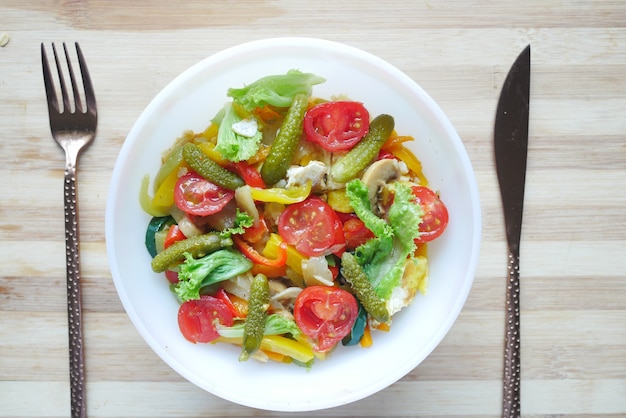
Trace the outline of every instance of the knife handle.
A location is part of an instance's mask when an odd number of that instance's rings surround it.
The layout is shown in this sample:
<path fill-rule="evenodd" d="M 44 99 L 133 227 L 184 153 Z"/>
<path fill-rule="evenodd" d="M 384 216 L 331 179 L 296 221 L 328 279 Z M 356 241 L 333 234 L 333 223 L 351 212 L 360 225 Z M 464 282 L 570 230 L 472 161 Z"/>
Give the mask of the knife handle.
<path fill-rule="evenodd" d="M 67 288 L 68 325 L 70 373 L 71 413 L 72 418 L 81 418 L 86 417 L 84 364 L 82 318 L 80 277 L 79 240 L 76 177 L 76 169 L 75 164 L 68 163 L 65 170 L 64 194 L 65 216 L 66 264 Z"/>
<path fill-rule="evenodd" d="M 521 383 L 520 372 L 520 291 L 519 268 L 519 251 L 515 251 L 509 250 L 508 261 L 508 271 L 506 297 L 506 327 L 505 344 L 504 367 L 504 375 L 503 418 L 521 417 L 520 396 L 520 387 Z"/>

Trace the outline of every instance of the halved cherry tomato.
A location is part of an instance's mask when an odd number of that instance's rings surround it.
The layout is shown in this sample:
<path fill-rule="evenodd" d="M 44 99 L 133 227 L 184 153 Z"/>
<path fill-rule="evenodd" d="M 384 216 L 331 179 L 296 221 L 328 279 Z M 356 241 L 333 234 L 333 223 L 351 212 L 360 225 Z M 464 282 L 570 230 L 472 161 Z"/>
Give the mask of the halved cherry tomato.
<path fill-rule="evenodd" d="M 234 197 L 234 192 L 223 188 L 205 179 L 194 172 L 191 172 L 179 178 L 174 189 L 174 198 L 177 207 L 183 211 L 190 214 L 200 216 L 205 216 L 210 215 L 219 211 Z"/>
<path fill-rule="evenodd" d="M 367 228 L 363 222 L 355 215 L 352 214 L 343 221 L 343 231 L 346 241 L 346 247 L 348 250 L 352 250 L 368 241 L 374 237 L 373 232 Z"/>
<path fill-rule="evenodd" d="M 326 150 L 331 152 L 351 149 L 365 136 L 369 129 L 369 113 L 361 103 L 348 101 L 339 101 L 335 102 L 326 102 L 315 106 L 307 111 L 304 121 L 304 130 L 309 141 L 316 143 Z"/>
<path fill-rule="evenodd" d="M 292 245 L 300 252 L 309 257 L 332 254 L 341 254 L 345 248 L 345 239 L 341 222 L 335 211 L 326 203 L 316 196 L 312 196 L 301 202 L 290 205 L 281 213 L 278 223 L 278 230 L 280 235 L 288 244 Z"/>
<path fill-rule="evenodd" d="M 294 319 L 303 333 L 315 341 L 314 351 L 324 352 L 328 351 L 349 334 L 358 314 L 358 305 L 354 296 L 347 291 L 339 288 L 327 286 L 311 286 L 303 289 L 297 297 L 294 306 Z"/>
<path fill-rule="evenodd" d="M 447 226 L 449 217 L 447 208 L 438 195 L 430 188 L 422 186 L 412 186 L 413 193 L 416 197 L 417 202 L 421 205 L 424 212 L 423 219 L 419 226 L 420 236 L 415 240 L 416 244 L 428 242 L 433 240 L 441 235 Z"/>
<path fill-rule="evenodd" d="M 164 241 L 164 248 L 167 248 L 177 241 L 180 241 L 186 239 L 186 237 L 180 229 L 178 225 L 176 224 L 172 224 L 168 230 L 168 232 Z"/>
<path fill-rule="evenodd" d="M 180 305 L 178 316 L 178 322 L 181 332 L 186 339 L 193 343 L 206 343 L 217 339 L 219 335 L 216 329 L 215 321 L 226 326 L 233 326 L 233 315 L 224 302 L 212 296 L 204 295 L 200 299 L 187 301 Z"/>

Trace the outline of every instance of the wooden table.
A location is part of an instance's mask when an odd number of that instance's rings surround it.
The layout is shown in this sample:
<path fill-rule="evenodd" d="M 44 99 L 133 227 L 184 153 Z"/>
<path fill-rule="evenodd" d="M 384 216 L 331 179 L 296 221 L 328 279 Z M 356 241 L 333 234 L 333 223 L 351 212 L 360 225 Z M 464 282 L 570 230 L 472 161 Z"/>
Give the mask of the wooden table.
<path fill-rule="evenodd" d="M 91 417 L 319 416 L 401 416 L 494 417 L 500 415 L 506 261 L 503 221 L 492 151 L 492 133 L 497 99 L 506 71 L 524 46 L 532 44 L 532 71 L 530 139 L 522 250 L 522 409 L 524 416 L 626 417 L 626 2 L 609 0 L 558 2 L 540 0 L 487 2 L 473 1 L 264 1 L 214 2 L 197 0 L 109 2 L 102 0 L 64 2 L 1 0 L 0 31 L 10 38 L 0 50 L 1 213 L 0 342 L 0 417 L 69 417 L 69 398 L 62 187 L 64 156 L 50 136 L 39 54 L 40 42 L 79 41 L 87 57 L 98 100 L 99 122 L 97 139 L 79 163 L 79 183 L 88 412 Z M 421 84 L 447 113 L 464 141 L 477 174 L 483 210 L 483 243 L 475 283 L 459 319 L 438 348 L 418 367 L 386 390 L 347 406 L 312 413 L 281 414 L 245 408 L 217 398 L 182 379 L 153 353 L 131 324 L 117 296 L 108 267 L 104 238 L 104 211 L 110 176 L 117 154 L 133 122 L 155 94 L 183 70 L 214 52 L 246 41 L 277 36 L 321 37 L 350 44 L 385 58 Z"/>

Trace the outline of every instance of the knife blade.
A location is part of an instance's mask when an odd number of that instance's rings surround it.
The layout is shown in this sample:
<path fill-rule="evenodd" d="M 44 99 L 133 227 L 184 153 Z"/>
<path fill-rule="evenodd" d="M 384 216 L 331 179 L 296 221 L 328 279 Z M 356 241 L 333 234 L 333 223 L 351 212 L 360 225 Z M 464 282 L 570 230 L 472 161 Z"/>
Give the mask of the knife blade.
<path fill-rule="evenodd" d="M 530 44 L 519 55 L 509 71 L 502 88 L 497 108 L 494 131 L 494 145 L 496 168 L 503 208 L 508 249 L 508 258 L 505 317 L 506 323 L 503 386 L 503 417 L 517 417 L 521 416 L 520 335 L 520 294 L 519 257 L 527 161 L 530 79 Z"/>

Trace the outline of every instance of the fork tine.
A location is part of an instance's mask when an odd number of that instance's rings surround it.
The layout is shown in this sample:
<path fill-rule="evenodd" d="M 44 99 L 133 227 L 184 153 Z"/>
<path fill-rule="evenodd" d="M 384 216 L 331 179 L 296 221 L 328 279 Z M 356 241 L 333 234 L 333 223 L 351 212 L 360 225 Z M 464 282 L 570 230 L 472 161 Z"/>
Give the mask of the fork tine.
<path fill-rule="evenodd" d="M 79 66 L 81 71 L 85 93 L 86 104 L 88 112 L 96 113 L 96 103 L 95 94 L 89 72 L 86 63 L 85 59 L 77 41 L 75 45 L 78 57 Z"/>
<path fill-rule="evenodd" d="M 68 94 L 63 75 L 62 69 L 56 48 L 54 43 L 52 43 L 52 48 L 54 55 L 56 65 L 59 79 L 59 83 L 63 102 L 63 113 L 70 112 L 70 103 Z"/>
<path fill-rule="evenodd" d="M 52 79 L 52 78 L 46 52 L 43 41 L 41 44 L 41 50 L 42 62 L 43 74 L 49 112 L 52 113 L 58 113 L 59 109 L 57 97 Z"/>
<path fill-rule="evenodd" d="M 83 107 L 78 88 L 77 87 L 73 69 L 68 51 L 65 43 L 63 43 L 63 47 L 67 63 L 74 100 L 75 110 L 79 112 L 83 112 Z"/>

